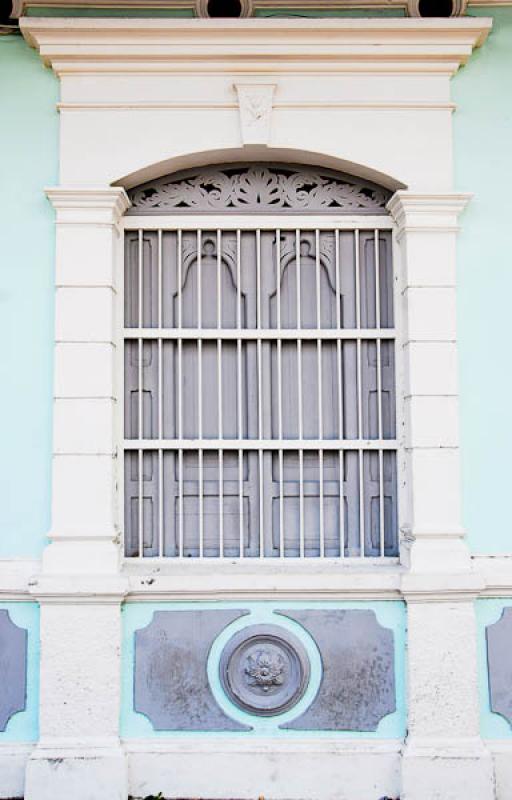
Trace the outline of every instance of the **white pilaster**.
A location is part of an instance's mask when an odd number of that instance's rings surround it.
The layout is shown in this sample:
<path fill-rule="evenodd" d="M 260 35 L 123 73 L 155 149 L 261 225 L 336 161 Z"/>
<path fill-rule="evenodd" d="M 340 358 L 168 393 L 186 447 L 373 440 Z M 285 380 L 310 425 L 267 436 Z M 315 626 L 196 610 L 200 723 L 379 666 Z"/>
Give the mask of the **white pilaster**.
<path fill-rule="evenodd" d="M 404 439 L 406 490 L 401 512 L 403 540 L 402 555 L 413 572 L 457 572 L 470 569 L 469 552 L 463 541 L 464 533 L 461 520 L 456 333 L 456 252 L 457 219 L 470 197 L 462 194 L 421 195 L 399 190 L 387 205 L 397 224 L 397 240 L 400 253 L 400 283 L 404 409 Z"/>
<path fill-rule="evenodd" d="M 103 576 L 95 580 L 53 576 L 39 579 L 33 585 L 34 595 L 41 603 L 40 739 L 27 764 L 24 800 L 99 800 L 126 800 L 128 793 L 126 760 L 119 738 L 121 625 L 120 604 L 124 595 L 124 587 L 120 578 Z"/>
<path fill-rule="evenodd" d="M 477 633 L 472 592 L 460 591 L 458 597 L 453 588 L 445 593 L 430 582 L 424 594 L 412 590 L 405 594 L 408 606 L 408 665 L 407 672 L 408 694 L 408 735 L 402 758 L 402 800 L 494 800 L 494 775 L 491 755 L 480 738 L 479 723 L 476 640 Z"/>
<path fill-rule="evenodd" d="M 118 333 L 116 319 L 116 296 L 118 280 L 120 235 L 116 225 L 130 203 L 122 188 L 60 187 L 47 190 L 47 194 L 56 210 L 56 335 L 54 397 L 53 511 L 49 545 L 43 557 L 43 573 L 109 573 L 117 571 L 119 554 L 116 498 L 116 408 L 120 395 L 116 380 L 115 358 Z"/>
<path fill-rule="evenodd" d="M 396 221 L 401 270 L 401 307 L 405 414 L 404 445 L 406 464 L 407 488 L 402 516 L 405 540 L 401 546 L 410 570 L 401 578 L 402 593 L 408 604 L 408 736 L 402 760 L 402 800 L 490 800 L 494 797 L 492 761 L 479 735 L 476 636 L 474 601 L 482 587 L 481 577 L 473 571 L 461 521 L 456 334 L 456 247 L 457 219 L 469 199 L 466 195 L 421 195 L 400 191 L 392 197 L 388 206 Z"/>

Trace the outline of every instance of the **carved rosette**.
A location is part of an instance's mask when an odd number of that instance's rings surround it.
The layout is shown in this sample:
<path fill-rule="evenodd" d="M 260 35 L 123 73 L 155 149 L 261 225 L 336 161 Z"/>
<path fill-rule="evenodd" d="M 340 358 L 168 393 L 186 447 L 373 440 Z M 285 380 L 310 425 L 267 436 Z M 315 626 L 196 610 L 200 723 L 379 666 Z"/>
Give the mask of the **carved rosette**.
<path fill-rule="evenodd" d="M 245 711 L 258 716 L 272 716 L 282 713 L 296 705 L 303 695 L 308 685 L 310 670 L 309 660 L 305 649 L 299 640 L 285 629 L 279 626 L 267 625 L 253 625 L 236 634 L 227 644 L 222 653 L 220 663 L 220 678 L 226 694 L 234 704 Z"/>

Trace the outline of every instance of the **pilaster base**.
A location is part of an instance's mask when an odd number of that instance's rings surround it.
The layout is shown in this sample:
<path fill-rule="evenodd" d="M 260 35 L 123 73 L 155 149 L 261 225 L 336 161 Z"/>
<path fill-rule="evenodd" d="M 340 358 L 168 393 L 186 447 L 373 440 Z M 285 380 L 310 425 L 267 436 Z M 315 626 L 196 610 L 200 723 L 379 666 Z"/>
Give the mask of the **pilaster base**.
<path fill-rule="evenodd" d="M 88 574 L 92 575 L 105 574 L 118 574 L 120 557 L 119 547 L 111 538 L 86 539 L 68 539 L 62 536 L 62 539 L 53 540 L 44 550 L 42 561 L 42 573 L 51 575 Z"/>
<path fill-rule="evenodd" d="M 447 533 L 431 531 L 417 534 L 405 539 L 402 544 L 402 560 L 412 573 L 457 573 L 471 570 L 471 556 L 461 530 Z"/>
<path fill-rule="evenodd" d="M 493 763 L 491 756 L 479 738 L 452 740 L 410 740 L 405 749 L 402 761 L 402 791 L 399 800 L 495 800 Z"/>
<path fill-rule="evenodd" d="M 89 744 L 81 744 L 77 741 L 71 747 L 68 742 L 64 745 L 40 743 L 29 759 L 27 766 L 24 800 L 81 800 L 126 800 L 128 791 L 126 758 L 120 744 L 93 746 Z"/>

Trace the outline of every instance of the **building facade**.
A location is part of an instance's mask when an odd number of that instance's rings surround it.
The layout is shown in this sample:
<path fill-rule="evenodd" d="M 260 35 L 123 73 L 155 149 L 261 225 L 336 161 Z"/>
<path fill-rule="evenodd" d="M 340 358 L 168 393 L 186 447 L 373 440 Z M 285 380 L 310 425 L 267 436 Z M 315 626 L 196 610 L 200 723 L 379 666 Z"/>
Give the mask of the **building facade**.
<path fill-rule="evenodd" d="M 512 795 L 512 548 L 505 500 L 508 494 L 508 305 L 510 276 L 512 5 L 507 2 L 361 2 L 137 0 L 28 0 L 15 6 L 0 32 L 0 95 L 2 115 L 2 329 L 4 333 L 2 501 L 0 508 L 0 798 L 122 800 L 133 797 L 299 800 L 508 800 Z"/>

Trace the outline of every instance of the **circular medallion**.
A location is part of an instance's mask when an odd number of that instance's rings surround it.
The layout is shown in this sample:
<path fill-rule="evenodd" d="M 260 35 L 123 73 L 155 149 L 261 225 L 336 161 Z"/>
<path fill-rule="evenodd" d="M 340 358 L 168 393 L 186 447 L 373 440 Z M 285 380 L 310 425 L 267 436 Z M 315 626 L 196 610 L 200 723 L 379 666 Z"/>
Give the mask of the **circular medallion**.
<path fill-rule="evenodd" d="M 310 669 L 309 660 L 305 649 L 299 639 L 285 629 L 276 625 L 253 625 L 235 634 L 226 645 L 222 653 L 220 663 L 220 678 L 226 694 L 238 707 L 255 715 L 268 716 L 280 714 L 287 710 L 297 703 L 303 695 L 307 687 Z"/>

